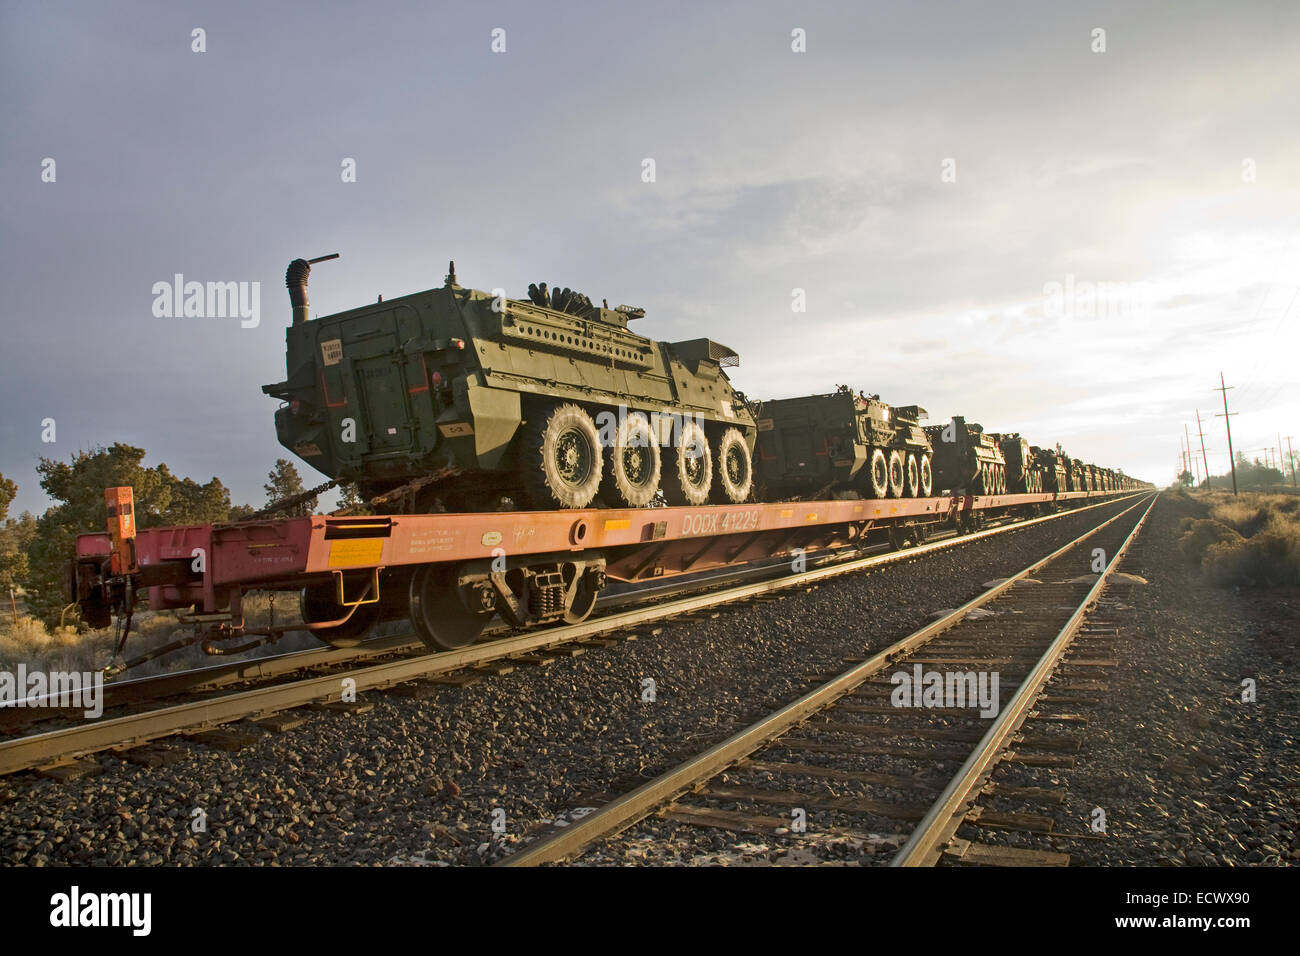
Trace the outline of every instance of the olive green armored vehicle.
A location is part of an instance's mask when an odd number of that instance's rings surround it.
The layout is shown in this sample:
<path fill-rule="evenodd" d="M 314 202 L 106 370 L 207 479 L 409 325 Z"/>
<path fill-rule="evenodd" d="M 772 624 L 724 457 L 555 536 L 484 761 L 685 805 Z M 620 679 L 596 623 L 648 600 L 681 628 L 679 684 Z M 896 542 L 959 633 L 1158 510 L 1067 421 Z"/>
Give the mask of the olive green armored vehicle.
<path fill-rule="evenodd" d="M 927 413 L 917 406 L 890 407 L 876 395 L 869 396 L 840 385 L 834 393 L 762 402 L 758 412 L 758 479 L 762 501 L 790 497 L 818 497 L 835 494 L 870 498 L 930 496 L 932 485 L 930 444 L 919 423 Z"/>
<path fill-rule="evenodd" d="M 1087 467 L 1080 459 L 1071 459 L 1071 468 L 1070 472 L 1071 482 L 1071 490 L 1076 491 L 1088 491 L 1093 490 L 1090 483 Z"/>
<path fill-rule="evenodd" d="M 955 416 L 947 425 L 928 426 L 925 430 L 934 451 L 934 482 L 936 488 L 947 492 L 980 495 L 1004 494 L 1007 489 L 1007 472 L 1005 459 L 997 441 L 978 424 L 966 422 L 963 416 Z"/>
<path fill-rule="evenodd" d="M 997 443 L 1002 453 L 1006 468 L 1006 490 L 1010 493 L 1037 493 L 1042 491 L 1041 475 L 1035 466 L 1034 459 L 1030 444 L 1017 433 L 990 435 Z"/>
<path fill-rule="evenodd" d="M 531 285 L 527 301 L 460 287 L 451 264 L 444 286 L 311 320 L 306 287 L 312 262 L 299 259 L 285 273 L 294 317 L 287 331 L 287 379 L 262 389 L 284 403 L 274 414 L 279 442 L 328 477 L 357 483 L 364 499 L 384 498 L 380 511 L 486 511 L 512 506 L 539 509 L 648 506 L 661 494 L 669 505 L 744 502 L 751 494 L 755 423 L 744 396 L 733 388 L 724 369 L 739 363 L 735 351 L 706 338 L 661 343 L 634 333 L 627 326 L 644 312 L 624 305 L 612 310 L 568 289 Z"/>
<path fill-rule="evenodd" d="M 1066 464 L 1068 460 L 1058 455 L 1055 450 L 1032 445 L 1031 449 L 1041 481 L 1043 490 L 1054 493 L 1059 493 L 1069 490 Z"/>

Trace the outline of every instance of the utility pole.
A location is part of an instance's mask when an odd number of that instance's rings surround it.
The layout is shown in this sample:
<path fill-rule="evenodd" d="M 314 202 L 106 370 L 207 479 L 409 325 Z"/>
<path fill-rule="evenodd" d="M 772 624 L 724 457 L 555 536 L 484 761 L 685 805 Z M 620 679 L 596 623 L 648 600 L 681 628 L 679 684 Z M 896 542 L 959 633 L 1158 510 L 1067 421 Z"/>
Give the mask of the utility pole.
<path fill-rule="evenodd" d="M 1199 466 L 1194 461 L 1190 447 L 1190 437 L 1187 423 L 1184 423 L 1185 437 L 1187 449 L 1187 453 L 1188 461 L 1195 467 L 1196 483 L 1198 487 L 1200 483 Z"/>
<path fill-rule="evenodd" d="M 1199 410 L 1197 410 L 1196 415 L 1198 426 L 1198 433 L 1202 450 L 1203 462 L 1205 469 L 1207 490 L 1210 486 L 1210 473 L 1204 443 L 1203 431 L 1201 425 L 1201 421 L 1199 418 Z"/>
<path fill-rule="evenodd" d="M 1288 456 L 1290 460 L 1293 480 L 1293 487 L 1297 487 L 1296 470 L 1296 466 L 1294 452 L 1292 451 L 1291 440 L 1293 436 L 1286 436 L 1287 440 Z"/>
<path fill-rule="evenodd" d="M 1214 417 L 1224 417 L 1228 440 L 1233 490 L 1234 497 L 1238 495 L 1237 483 L 1235 469 L 1235 459 L 1232 444 L 1230 428 L 1230 416 L 1238 413 L 1229 413 L 1226 398 L 1226 391 L 1233 387 L 1227 387 L 1224 381 L 1223 373 L 1221 371 L 1221 386 L 1219 390 L 1223 394 L 1224 413 Z"/>

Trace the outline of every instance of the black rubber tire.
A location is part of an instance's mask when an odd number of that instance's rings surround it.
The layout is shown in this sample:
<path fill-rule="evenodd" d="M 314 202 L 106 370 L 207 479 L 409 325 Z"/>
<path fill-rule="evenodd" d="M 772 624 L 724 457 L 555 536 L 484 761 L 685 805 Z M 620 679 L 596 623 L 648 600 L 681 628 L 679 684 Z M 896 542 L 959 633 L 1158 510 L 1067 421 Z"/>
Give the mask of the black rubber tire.
<path fill-rule="evenodd" d="M 884 450 L 879 448 L 873 448 L 868 459 L 866 478 L 866 486 L 869 497 L 877 499 L 888 497 L 888 463 Z"/>
<path fill-rule="evenodd" d="M 647 417 L 643 413 L 635 412 L 625 415 L 615 429 L 612 443 L 605 448 L 604 472 L 600 487 L 603 499 L 612 506 L 638 508 L 648 506 L 659 490 L 662 462 L 659 448 Z"/>
<path fill-rule="evenodd" d="M 741 504 L 749 498 L 753 484 L 752 456 L 741 431 L 733 426 L 723 432 L 718 441 L 714 454 L 715 471 L 712 496 L 714 502 L 720 504 Z"/>
<path fill-rule="evenodd" d="M 666 450 L 661 485 L 668 504 L 678 506 L 700 506 L 708 503 L 713 481 L 712 453 L 702 426 L 693 419 L 684 419 L 680 433 L 675 429 L 670 444 Z"/>
<path fill-rule="evenodd" d="M 603 457 L 596 426 L 587 412 L 575 404 L 565 403 L 553 406 L 529 417 L 521 445 L 521 475 L 526 497 L 533 507 L 544 510 L 586 508 L 591 504 L 600 488 L 603 471 Z"/>
<path fill-rule="evenodd" d="M 888 470 L 889 474 L 888 497 L 893 498 L 902 497 L 904 489 L 904 477 L 903 458 L 901 452 L 896 449 L 888 452 Z"/>
<path fill-rule="evenodd" d="M 920 459 L 920 497 L 931 497 L 933 490 L 933 476 L 931 459 L 929 455 L 922 455 Z"/>
<path fill-rule="evenodd" d="M 310 632 L 319 639 L 337 648 L 355 647 L 363 642 L 379 618 L 379 602 L 359 605 L 345 623 L 333 628 Z M 300 611 L 303 621 L 309 624 L 338 619 L 346 613 L 346 609 L 337 604 L 333 581 L 305 587 L 300 591 Z"/>
<path fill-rule="evenodd" d="M 907 452 L 904 465 L 904 491 L 905 497 L 912 498 L 918 497 L 920 481 L 919 465 L 916 454 L 912 452 Z"/>

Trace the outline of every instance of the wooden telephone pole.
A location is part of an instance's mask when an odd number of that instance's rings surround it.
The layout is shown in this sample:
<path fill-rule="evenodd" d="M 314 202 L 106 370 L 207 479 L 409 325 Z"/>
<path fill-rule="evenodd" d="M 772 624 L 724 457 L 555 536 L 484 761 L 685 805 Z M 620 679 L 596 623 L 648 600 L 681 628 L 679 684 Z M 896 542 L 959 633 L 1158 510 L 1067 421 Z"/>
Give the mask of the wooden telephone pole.
<path fill-rule="evenodd" d="M 1226 391 L 1233 387 L 1227 387 L 1224 382 L 1223 374 L 1221 371 L 1221 389 L 1214 389 L 1222 392 L 1225 412 L 1220 416 L 1216 412 L 1216 417 L 1224 417 L 1228 440 L 1233 490 L 1234 497 L 1238 495 L 1237 481 L 1235 470 L 1235 462 L 1230 429 L 1230 417 L 1238 413 L 1229 413 L 1226 398 Z"/>
<path fill-rule="evenodd" d="M 1203 463 L 1205 468 L 1206 482 L 1207 490 L 1211 487 L 1209 466 L 1204 443 L 1204 439 L 1201 421 L 1199 417 L 1199 410 L 1196 410 L 1196 416 L 1198 427 L 1198 434 L 1202 451 Z"/>

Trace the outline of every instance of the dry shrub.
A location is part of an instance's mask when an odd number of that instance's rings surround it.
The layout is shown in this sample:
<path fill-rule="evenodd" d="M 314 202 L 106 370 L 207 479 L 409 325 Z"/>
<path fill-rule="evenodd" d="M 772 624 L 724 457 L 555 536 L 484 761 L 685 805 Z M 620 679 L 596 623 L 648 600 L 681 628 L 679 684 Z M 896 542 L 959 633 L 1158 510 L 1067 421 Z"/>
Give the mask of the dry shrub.
<path fill-rule="evenodd" d="M 1182 521 L 1181 530 L 1184 532 L 1178 543 L 1181 552 L 1187 557 L 1200 563 L 1210 547 L 1223 543 L 1234 543 L 1242 541 L 1243 537 L 1231 528 L 1215 520 L 1209 519 L 1189 519 Z"/>
<path fill-rule="evenodd" d="M 1208 579 L 1221 585 L 1275 587 L 1300 585 L 1300 496 L 1273 494 L 1246 494 L 1238 498 L 1215 492 L 1210 501 L 1210 519 L 1184 520 L 1180 527 L 1183 534 L 1179 541 L 1180 550 L 1188 557 L 1199 561 Z"/>
<path fill-rule="evenodd" d="M 74 627 L 57 627 L 51 632 L 41 619 L 23 616 L 16 623 L 10 622 L 0 626 L 0 670 L 14 672 L 19 664 L 25 664 L 29 670 L 87 671 L 102 668 L 109 659 L 113 646 L 113 636 L 110 630 L 79 632 Z"/>
<path fill-rule="evenodd" d="M 0 623 L 0 670 L 14 672 L 21 662 L 29 670 L 96 671 L 109 665 L 117 646 L 116 628 L 80 631 L 72 627 L 56 627 L 52 633 L 38 618 L 21 616 L 17 623 Z M 242 660 L 321 646 L 319 641 L 307 632 L 294 632 L 276 642 L 265 644 L 241 653 L 224 656 L 209 655 L 197 644 L 192 644 L 130 669 L 124 677 L 137 677 L 213 665 L 232 660 Z M 139 610 L 133 617 L 130 634 L 121 657 L 129 660 L 171 643 L 191 636 L 191 628 L 181 623 L 174 611 Z M 245 597 L 244 607 L 246 626 L 291 625 L 301 621 L 296 595 L 277 594 L 273 599 L 268 593 L 254 593 Z M 245 642 L 233 639 L 227 647 Z"/>

